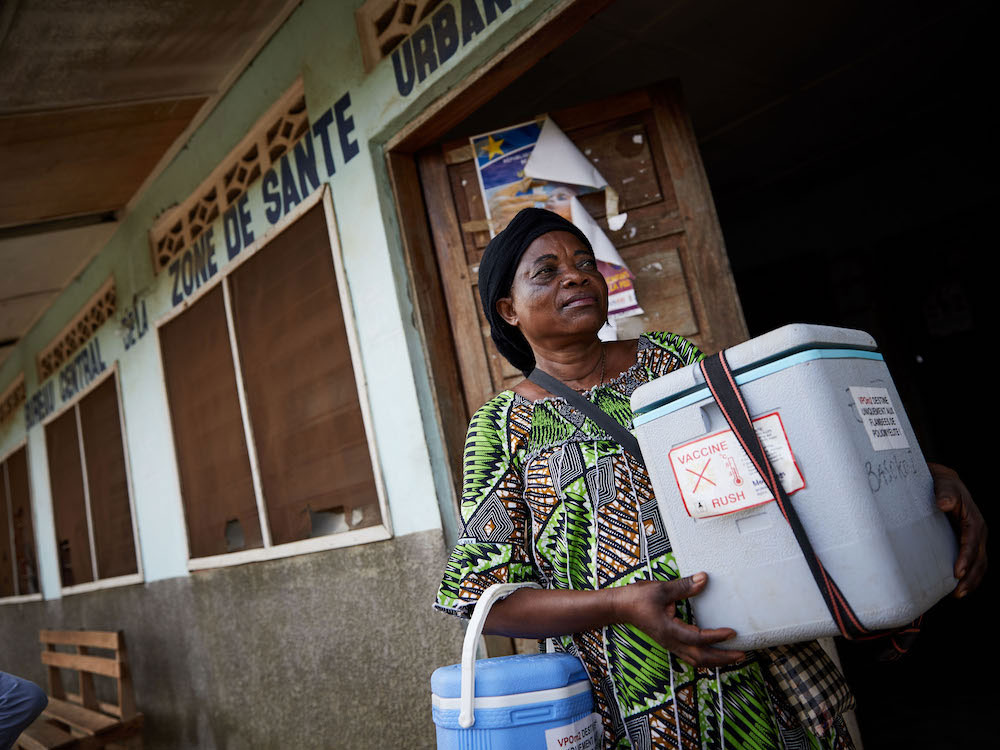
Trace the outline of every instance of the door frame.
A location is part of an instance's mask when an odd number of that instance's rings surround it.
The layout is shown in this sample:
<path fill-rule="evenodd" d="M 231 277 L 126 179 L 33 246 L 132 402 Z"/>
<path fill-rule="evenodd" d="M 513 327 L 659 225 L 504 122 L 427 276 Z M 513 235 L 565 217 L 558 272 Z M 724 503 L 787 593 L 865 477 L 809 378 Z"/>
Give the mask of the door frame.
<path fill-rule="evenodd" d="M 456 518 L 460 518 L 459 498 L 461 487 L 462 456 L 467 429 L 466 408 L 446 304 L 417 167 L 416 152 L 441 140 L 446 134 L 534 65 L 580 30 L 592 17 L 614 0 L 563 0 L 545 13 L 488 62 L 471 72 L 445 94 L 428 106 L 384 144 L 384 151 L 389 180 L 394 199 L 416 323 L 420 333 L 434 401 L 435 414 L 442 436 Z"/>
<path fill-rule="evenodd" d="M 416 325 L 420 333 L 434 401 L 435 416 L 442 434 L 456 518 L 461 518 L 458 498 L 461 490 L 462 458 L 467 428 L 466 411 L 479 405 L 465 403 L 456 347 L 461 345 L 453 336 L 420 177 L 421 171 L 447 169 L 444 154 L 421 154 L 418 167 L 417 152 L 442 140 L 451 130 L 578 31 L 612 0 L 565 0 L 553 7 L 487 64 L 467 75 L 462 81 L 418 115 L 384 145 L 388 176 L 395 202 Z M 671 169 L 680 212 L 687 227 L 689 265 L 686 270 L 699 329 L 712 334 L 701 342 L 707 351 L 717 351 L 747 338 L 748 334 L 710 190 L 677 80 L 648 88 L 649 96 L 621 95 L 622 100 L 637 99 L 666 115 L 656 118 Z M 442 196 L 442 208 L 447 220 L 459 225 L 450 196 Z"/>

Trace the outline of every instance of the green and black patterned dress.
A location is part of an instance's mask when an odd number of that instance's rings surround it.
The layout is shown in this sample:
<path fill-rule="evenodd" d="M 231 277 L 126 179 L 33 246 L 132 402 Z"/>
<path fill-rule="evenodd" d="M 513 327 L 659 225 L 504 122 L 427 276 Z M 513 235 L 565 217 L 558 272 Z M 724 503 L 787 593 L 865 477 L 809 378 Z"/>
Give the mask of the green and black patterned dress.
<path fill-rule="evenodd" d="M 446 612 L 468 617 L 482 592 L 493 583 L 534 581 L 546 588 L 585 590 L 621 586 L 644 580 L 669 580 L 679 577 L 646 470 L 590 420 L 556 397 L 533 402 L 506 390 L 480 408 L 471 421 L 465 450 L 462 507 L 464 532 L 450 558 L 435 605 Z M 822 742 L 801 729 L 772 697 L 756 659 L 716 670 L 691 668 L 633 626 L 615 625 L 559 638 L 562 649 L 581 658 L 591 678 L 596 704 L 604 720 L 605 748 L 652 748 L 776 750 L 780 748 L 849 748 L 851 742 L 841 723 Z M 631 394 L 639 385 L 702 358 L 696 347 L 674 334 L 654 333 L 640 337 L 636 363 L 617 378 L 584 394 L 625 426 L 632 428 Z M 688 621 L 691 615 L 686 602 L 678 603 L 678 612 Z"/>

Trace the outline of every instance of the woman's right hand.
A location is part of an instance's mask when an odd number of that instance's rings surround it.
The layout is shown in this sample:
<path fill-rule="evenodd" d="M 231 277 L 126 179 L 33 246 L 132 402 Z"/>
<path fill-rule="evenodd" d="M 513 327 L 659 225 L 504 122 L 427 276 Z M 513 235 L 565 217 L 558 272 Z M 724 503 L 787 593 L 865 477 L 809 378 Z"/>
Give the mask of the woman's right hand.
<path fill-rule="evenodd" d="M 713 648 L 714 644 L 730 639 L 737 634 L 731 628 L 701 629 L 680 619 L 676 612 L 676 601 L 694 596 L 704 590 L 708 575 L 702 572 L 692 576 L 671 581 L 644 581 L 613 589 L 618 597 L 615 604 L 619 621 L 630 623 L 641 630 L 687 663 L 699 667 L 721 666 L 742 660 L 746 656 L 742 651 Z"/>

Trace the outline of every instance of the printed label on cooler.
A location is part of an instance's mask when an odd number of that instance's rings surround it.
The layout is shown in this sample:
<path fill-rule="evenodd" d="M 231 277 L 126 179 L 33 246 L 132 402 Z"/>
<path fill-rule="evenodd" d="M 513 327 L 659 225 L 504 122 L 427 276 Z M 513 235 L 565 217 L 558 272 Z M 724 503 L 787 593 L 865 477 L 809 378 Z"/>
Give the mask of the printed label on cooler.
<path fill-rule="evenodd" d="M 600 715 L 595 712 L 572 723 L 559 727 L 545 730 L 546 750 L 597 750 L 603 743 L 603 735 Z"/>
<path fill-rule="evenodd" d="M 668 454 L 672 470 L 688 515 L 695 518 L 706 518 L 727 514 L 773 501 L 773 497 L 746 454 L 732 430 L 725 430 L 673 448 Z M 767 456 L 787 494 L 791 494 L 805 487 L 804 479 L 797 465 L 779 414 L 775 412 L 753 419 L 752 423 Z"/>
<path fill-rule="evenodd" d="M 873 450 L 878 451 L 909 448 L 908 441 L 898 418 L 887 389 L 883 388 L 852 386 L 848 388 L 871 443 Z"/>

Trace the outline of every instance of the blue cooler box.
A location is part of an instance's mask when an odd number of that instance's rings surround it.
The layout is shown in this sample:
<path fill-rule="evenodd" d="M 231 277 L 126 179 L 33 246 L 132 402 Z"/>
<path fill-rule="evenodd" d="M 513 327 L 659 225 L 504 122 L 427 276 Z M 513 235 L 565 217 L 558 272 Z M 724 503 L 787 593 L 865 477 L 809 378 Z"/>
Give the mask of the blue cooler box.
<path fill-rule="evenodd" d="M 955 537 L 945 516 L 935 507 L 931 477 L 897 391 L 873 339 L 863 331 L 799 324 L 786 326 L 726 350 L 726 356 L 764 446 L 818 556 L 866 627 L 873 630 L 897 627 L 910 622 L 954 588 Z M 682 576 L 705 570 L 710 577 L 705 591 L 690 600 L 696 620 L 702 628 L 731 627 L 739 634 L 725 646 L 751 649 L 812 639 L 839 633 L 788 525 L 739 445 L 706 386 L 698 365 L 680 369 L 638 388 L 631 397 L 636 432 L 655 490 L 659 508 Z"/>
<path fill-rule="evenodd" d="M 594 712 L 590 681 L 579 658 L 563 653 L 506 656 L 475 661 L 473 657 L 489 607 L 500 597 L 518 588 L 519 584 L 497 584 L 489 588 L 477 604 L 466 634 L 462 663 L 439 668 L 432 674 L 432 711 L 436 729 L 438 750 L 595 750 L 601 748 L 603 733 L 600 716 Z"/>

